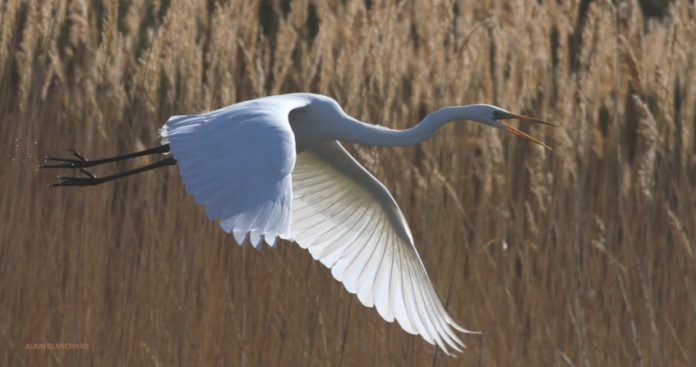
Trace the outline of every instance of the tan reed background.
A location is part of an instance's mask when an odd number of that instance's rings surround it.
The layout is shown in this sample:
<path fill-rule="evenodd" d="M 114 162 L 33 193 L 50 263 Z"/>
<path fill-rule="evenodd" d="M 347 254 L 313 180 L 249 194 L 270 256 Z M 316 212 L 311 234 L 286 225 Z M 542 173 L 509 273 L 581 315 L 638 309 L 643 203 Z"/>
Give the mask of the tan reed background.
<path fill-rule="evenodd" d="M 675 0 L 662 18 L 646 18 L 636 1 L 314 1 L 2 1 L 0 5 L 0 151 L 3 160 L 0 186 L 0 366 L 77 365 L 402 366 L 406 365 L 525 366 L 696 366 L 696 134 L 696 9 L 692 0 Z M 293 91 L 319 92 L 336 98 L 352 116 L 396 128 L 410 127 L 430 111 L 445 105 L 487 102 L 559 123 L 562 129 L 524 127 L 556 148 L 552 153 L 499 131 L 471 123 L 450 124 L 426 144 L 399 148 L 350 147 L 360 161 L 387 184 L 404 211 L 436 289 L 455 318 L 485 336 L 463 336 L 470 349 L 453 360 L 365 308 L 301 248 L 284 242 L 274 251 L 237 247 L 184 191 L 174 166 L 98 187 L 81 189 L 46 189 L 57 173 L 36 170 L 45 155 L 61 155 L 74 146 L 90 157 L 107 156 L 157 145 L 157 129 L 169 116 L 207 110 L 259 96 Z M 27 343 L 88 342 L 87 350 L 26 350 Z M 134 164 L 119 164 L 96 171 L 99 175 L 149 162 L 143 158 Z"/>

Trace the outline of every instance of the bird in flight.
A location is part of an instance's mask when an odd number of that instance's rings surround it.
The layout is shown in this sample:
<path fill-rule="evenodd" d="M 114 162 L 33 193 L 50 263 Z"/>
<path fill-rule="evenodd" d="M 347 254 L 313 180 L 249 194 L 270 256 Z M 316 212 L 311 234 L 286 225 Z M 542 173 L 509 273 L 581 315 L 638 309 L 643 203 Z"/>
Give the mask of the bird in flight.
<path fill-rule="evenodd" d="M 396 321 L 408 333 L 417 334 L 449 355 L 450 349 L 461 351 L 464 345 L 454 331 L 473 333 L 456 323 L 444 308 L 429 278 L 403 214 L 386 187 L 350 155 L 338 141 L 380 146 L 399 146 L 416 144 L 428 139 L 445 123 L 458 120 L 470 120 L 507 131 L 547 148 L 544 143 L 505 122 L 511 119 L 557 126 L 534 118 L 511 113 L 496 106 L 484 104 L 446 107 L 431 113 L 411 129 L 396 130 L 360 121 L 346 114 L 335 100 L 319 94 L 295 93 L 252 99 L 209 112 L 171 117 L 160 130 L 161 145 L 147 150 L 101 159 L 89 160 L 73 149 L 71 158 L 49 158 L 40 168 L 64 168 L 80 170 L 81 176 L 62 176 L 51 186 L 92 186 L 160 167 L 177 164 L 186 189 L 205 210 L 207 216 L 215 221 L 241 245 L 247 242 L 259 250 L 264 244 L 274 247 L 279 238 L 296 243 L 331 270 L 331 275 L 368 307 L 375 307 L 380 316 L 388 322 Z M 149 165 L 104 177 L 97 177 L 87 169 L 97 165 L 158 153 L 166 154 L 164 159 Z"/>

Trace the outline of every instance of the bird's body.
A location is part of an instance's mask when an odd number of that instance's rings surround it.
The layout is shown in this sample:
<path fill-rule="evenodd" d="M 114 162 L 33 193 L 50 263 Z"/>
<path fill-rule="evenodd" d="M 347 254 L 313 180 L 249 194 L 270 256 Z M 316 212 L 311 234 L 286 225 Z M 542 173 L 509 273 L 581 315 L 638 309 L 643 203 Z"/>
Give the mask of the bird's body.
<path fill-rule="evenodd" d="M 162 142 L 174 156 L 166 164 L 179 164 L 180 173 L 187 190 L 198 203 L 205 206 L 207 216 L 213 219 L 241 245 L 248 242 L 259 250 L 264 243 L 275 247 L 278 238 L 294 241 L 331 270 L 332 275 L 366 306 L 376 308 L 381 317 L 390 322 L 395 320 L 409 333 L 418 334 L 447 353 L 450 348 L 460 351 L 463 344 L 453 330 L 468 332 L 452 319 L 438 298 L 416 249 L 411 233 L 403 215 L 389 191 L 342 147 L 338 140 L 371 145 L 391 146 L 414 144 L 427 139 L 446 122 L 454 120 L 474 120 L 495 127 L 502 128 L 541 143 L 522 132 L 498 120 L 512 118 L 542 122 L 489 105 L 479 105 L 448 107 L 432 113 L 417 125 L 407 130 L 394 130 L 361 122 L 347 115 L 333 99 L 317 94 L 297 93 L 260 98 L 243 102 L 210 112 L 170 118 L 160 131 Z M 80 168 L 93 178 L 64 178 L 63 186 L 97 184 L 110 179 L 100 181 L 83 168 L 113 160 L 106 159 L 90 164 L 70 163 L 46 167 Z"/>
<path fill-rule="evenodd" d="M 163 142 L 170 144 L 172 153 L 180 167 L 180 173 L 187 189 L 199 204 L 205 205 L 208 218 L 220 221 L 221 228 L 233 235 L 240 246 L 247 240 L 258 249 L 265 243 L 275 245 L 277 238 L 292 240 L 310 251 L 313 257 L 332 269 L 332 275 L 344 284 L 348 292 L 355 293 L 366 307 L 375 306 L 382 317 L 390 322 L 396 319 L 407 332 L 421 335 L 431 343 L 436 343 L 446 350 L 448 346 L 457 349 L 460 341 L 451 329 L 465 330 L 457 325 L 446 312 L 437 297 L 415 248 L 409 229 L 396 203 L 384 186 L 347 153 L 336 139 L 359 141 L 359 134 L 342 134 L 354 123 L 343 116 L 337 103 L 327 97 L 309 94 L 293 94 L 267 97 L 241 103 L 203 114 L 172 117 L 161 130 Z"/>

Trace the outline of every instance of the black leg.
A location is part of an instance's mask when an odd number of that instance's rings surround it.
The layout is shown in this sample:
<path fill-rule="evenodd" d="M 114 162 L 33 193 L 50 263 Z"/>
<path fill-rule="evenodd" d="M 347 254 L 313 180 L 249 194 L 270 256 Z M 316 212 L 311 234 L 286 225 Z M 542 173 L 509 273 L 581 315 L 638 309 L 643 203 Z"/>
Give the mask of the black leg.
<path fill-rule="evenodd" d="M 85 169 L 80 167 L 80 172 L 86 175 L 88 177 L 73 177 L 59 176 L 60 181 L 51 185 L 52 187 L 65 186 L 91 186 L 114 180 L 131 175 L 137 174 L 143 172 L 157 168 L 176 164 L 178 162 L 172 157 L 170 157 L 152 164 L 105 177 L 97 177 Z"/>
<path fill-rule="evenodd" d="M 73 149 L 70 150 L 72 154 L 75 158 L 61 158 L 47 157 L 46 160 L 56 162 L 63 162 L 56 164 L 44 164 L 40 165 L 40 168 L 71 168 L 82 169 L 106 163 L 130 159 L 137 157 L 159 153 L 167 153 L 170 149 L 169 144 L 164 144 L 156 147 L 137 152 L 120 155 L 101 159 L 91 160 L 87 159 L 77 151 Z"/>

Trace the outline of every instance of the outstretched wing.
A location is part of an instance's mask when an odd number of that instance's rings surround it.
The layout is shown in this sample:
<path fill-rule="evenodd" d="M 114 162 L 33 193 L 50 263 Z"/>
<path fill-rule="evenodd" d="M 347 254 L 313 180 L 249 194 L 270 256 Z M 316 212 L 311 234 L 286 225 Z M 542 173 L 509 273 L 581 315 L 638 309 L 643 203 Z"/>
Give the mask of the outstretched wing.
<path fill-rule="evenodd" d="M 288 115 L 293 109 L 302 107 L 307 103 L 299 99 L 282 96 L 274 96 L 240 103 L 218 110 L 198 115 L 176 116 L 169 119 L 161 131 L 163 143 L 169 143 L 171 151 L 178 163 L 181 176 L 188 192 L 192 194 L 197 202 L 205 206 L 207 216 L 214 220 L 219 219 L 221 228 L 232 234 L 241 246 L 247 237 L 255 247 L 260 248 L 264 241 L 273 246 L 278 238 L 290 238 L 290 209 L 292 202 L 292 171 L 296 158 L 294 137 L 288 121 Z"/>
<path fill-rule="evenodd" d="M 291 226 L 293 239 L 331 270 L 333 277 L 340 281 L 350 293 L 356 294 L 363 305 L 376 308 L 381 317 L 391 323 L 395 318 L 404 330 L 413 334 L 418 334 L 432 344 L 436 344 L 448 354 L 448 346 L 458 351 L 464 346 L 452 329 L 468 332 L 453 320 L 444 308 L 435 291 L 415 247 L 409 228 L 398 206 L 386 188 L 364 168 L 335 140 L 318 145 L 298 155 L 293 174 L 293 201 L 291 217 Z"/>

